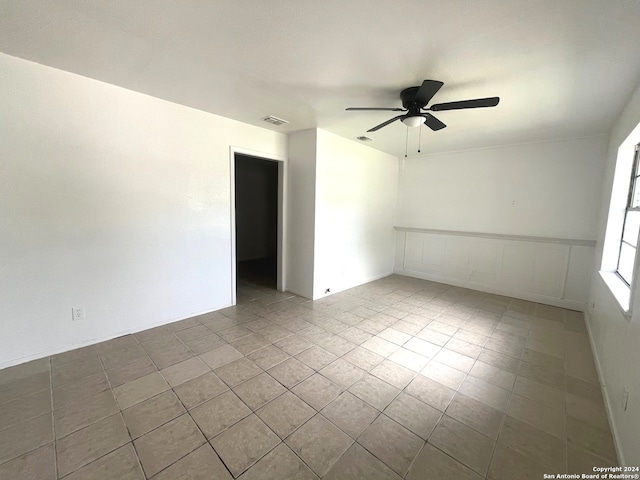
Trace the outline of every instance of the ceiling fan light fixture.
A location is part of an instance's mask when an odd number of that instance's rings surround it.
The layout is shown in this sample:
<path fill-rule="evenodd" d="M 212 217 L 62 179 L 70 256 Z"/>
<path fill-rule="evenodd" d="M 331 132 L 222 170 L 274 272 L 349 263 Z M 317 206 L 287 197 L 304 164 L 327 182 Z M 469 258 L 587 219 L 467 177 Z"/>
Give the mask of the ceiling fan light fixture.
<path fill-rule="evenodd" d="M 401 120 L 406 126 L 411 127 L 417 127 L 423 123 L 425 118 L 419 115 L 415 115 L 413 116 L 406 117 Z"/>

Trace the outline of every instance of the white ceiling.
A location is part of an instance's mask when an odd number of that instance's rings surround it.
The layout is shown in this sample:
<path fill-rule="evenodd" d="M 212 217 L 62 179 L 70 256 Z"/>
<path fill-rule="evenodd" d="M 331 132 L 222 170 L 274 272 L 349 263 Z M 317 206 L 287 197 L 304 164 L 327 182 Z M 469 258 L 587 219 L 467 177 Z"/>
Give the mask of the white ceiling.
<path fill-rule="evenodd" d="M 495 108 L 440 112 L 435 115 L 449 126 L 438 133 L 422 128 L 422 153 L 427 153 L 606 133 L 640 80 L 640 0 L 159 0 L 0 0 L 0 48 L 2 52 L 259 126 L 285 132 L 317 127 L 351 139 L 398 113 L 394 112 L 345 112 L 348 106 L 400 107 L 399 91 L 431 78 L 446 83 L 433 99 L 435 103 L 500 95 L 501 103 Z M 399 156 L 404 155 L 406 127 L 398 122 L 371 134 L 373 147 Z M 287 126 L 271 127 L 260 119 L 271 114 L 291 121 Z M 410 129 L 410 155 L 416 153 L 418 129 Z"/>

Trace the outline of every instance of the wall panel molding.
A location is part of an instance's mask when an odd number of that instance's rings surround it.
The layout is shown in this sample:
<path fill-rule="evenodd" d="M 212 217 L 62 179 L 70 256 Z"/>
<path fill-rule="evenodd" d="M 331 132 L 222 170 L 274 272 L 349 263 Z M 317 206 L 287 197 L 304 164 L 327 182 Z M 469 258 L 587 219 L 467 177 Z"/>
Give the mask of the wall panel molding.
<path fill-rule="evenodd" d="M 589 240 L 522 236 L 414 228 L 396 227 L 397 236 L 395 273 L 514 297 L 557 306 L 580 310 L 584 310 L 588 298 L 589 282 L 583 273 L 591 268 L 596 242 Z"/>

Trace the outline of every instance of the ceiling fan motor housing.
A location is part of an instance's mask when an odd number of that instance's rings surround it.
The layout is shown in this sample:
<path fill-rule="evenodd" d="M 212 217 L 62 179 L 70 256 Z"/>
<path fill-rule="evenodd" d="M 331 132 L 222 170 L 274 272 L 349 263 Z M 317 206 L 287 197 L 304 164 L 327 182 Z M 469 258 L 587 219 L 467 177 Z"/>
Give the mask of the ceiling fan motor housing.
<path fill-rule="evenodd" d="M 411 110 L 417 108 L 417 109 L 425 107 L 427 103 L 423 104 L 419 104 L 415 102 L 415 97 L 420 87 L 416 86 L 410 87 L 405 89 L 401 91 L 400 95 L 402 102 L 403 108 Z"/>

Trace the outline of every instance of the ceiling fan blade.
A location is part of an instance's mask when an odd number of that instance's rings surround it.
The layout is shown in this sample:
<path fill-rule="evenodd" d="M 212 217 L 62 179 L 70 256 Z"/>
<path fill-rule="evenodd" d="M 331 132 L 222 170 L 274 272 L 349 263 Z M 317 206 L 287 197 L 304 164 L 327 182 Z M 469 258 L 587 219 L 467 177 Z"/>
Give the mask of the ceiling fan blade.
<path fill-rule="evenodd" d="M 428 110 L 435 111 L 440 111 L 460 109 L 480 108 L 485 107 L 492 107 L 498 105 L 499 101 L 499 97 L 491 97 L 489 98 L 485 98 L 452 102 L 437 104 L 432 105 Z"/>
<path fill-rule="evenodd" d="M 422 106 L 426 106 L 432 98 L 438 91 L 443 85 L 443 82 L 431 80 L 424 80 L 421 86 L 417 92 L 414 98 L 414 102 Z"/>
<path fill-rule="evenodd" d="M 425 119 L 424 124 L 428 126 L 431 130 L 436 131 L 440 130 L 446 127 L 446 125 L 438 119 L 435 117 L 429 114 L 425 114 Z"/>
<path fill-rule="evenodd" d="M 404 115 L 399 115 L 370 129 L 366 131 L 369 132 L 373 132 L 378 130 L 390 124 L 391 123 L 396 121 L 404 117 Z"/>
<path fill-rule="evenodd" d="M 354 110 L 359 111 L 406 111 L 405 109 L 399 108 L 387 108 L 367 107 L 350 107 L 345 109 L 345 110 L 350 111 Z"/>

